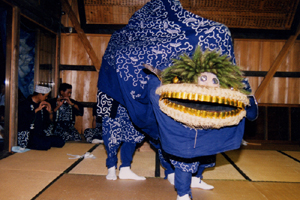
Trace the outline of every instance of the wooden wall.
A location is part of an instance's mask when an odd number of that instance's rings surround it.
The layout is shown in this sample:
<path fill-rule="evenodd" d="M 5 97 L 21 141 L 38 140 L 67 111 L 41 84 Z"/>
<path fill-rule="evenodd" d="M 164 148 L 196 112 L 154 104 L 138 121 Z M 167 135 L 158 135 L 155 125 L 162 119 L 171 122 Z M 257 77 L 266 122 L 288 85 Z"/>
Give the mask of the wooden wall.
<path fill-rule="evenodd" d="M 238 65 L 242 67 L 243 70 L 248 71 L 268 71 L 274 60 L 275 60 L 286 41 L 278 40 L 250 40 L 236 39 L 234 41 L 234 45 L 236 60 Z M 261 97 L 258 101 L 260 103 L 291 104 L 300 104 L 300 78 L 290 78 L 274 77 L 268 86 L 263 93 Z M 286 72 L 300 72 L 300 41 L 296 41 L 289 53 L 280 66 L 277 71 Z M 258 87 L 263 79 L 263 77 L 248 77 L 249 81 L 254 92 L 255 92 Z"/>
<path fill-rule="evenodd" d="M 39 69 L 34 69 L 39 72 L 38 73 L 39 75 L 35 77 L 35 84 L 47 84 L 54 83 L 54 79 L 55 69 L 54 71 L 55 65 L 55 54 L 56 46 L 55 48 L 56 42 L 56 36 L 53 34 L 47 34 L 43 32 L 39 32 L 39 42 L 37 54 L 39 58 L 37 59 L 36 60 L 36 66 L 39 66 Z"/>
<path fill-rule="evenodd" d="M 234 44 L 235 52 L 237 64 L 241 66 L 244 71 L 268 71 L 272 63 L 279 53 L 285 42 L 286 41 L 272 40 L 249 40 L 235 39 Z M 300 78 L 273 78 L 267 89 L 259 100 L 259 103 L 272 104 L 300 104 Z M 97 85 L 98 77 L 98 72 L 94 71 L 83 71 L 61 70 L 60 75 L 62 82 L 66 82 L 73 85 L 73 91 L 72 98 L 82 102 L 96 102 Z M 61 42 L 60 65 L 92 65 L 91 61 L 76 34 L 62 34 Z M 277 71 L 300 72 L 300 42 L 297 41 Z M 99 59 L 101 60 L 111 35 L 86 34 Z M 84 129 L 91 127 L 92 117 L 92 108 L 87 107 L 84 111 L 85 113 L 83 117 L 77 117 L 76 122 L 76 128 L 83 134 Z M 263 77 L 248 77 L 254 93 L 263 79 Z"/>
<path fill-rule="evenodd" d="M 61 81 L 71 84 L 73 86 L 72 91 L 72 98 L 78 101 L 83 102 L 96 102 L 98 76 L 98 72 L 94 71 L 83 71 L 61 70 L 60 75 Z M 62 34 L 61 38 L 61 42 L 60 65 L 92 65 L 91 60 L 86 52 L 84 47 L 76 34 Z M 99 59 L 101 60 L 110 39 L 110 35 L 87 35 L 88 39 L 90 42 Z M 76 117 L 76 124 L 75 126 L 81 134 L 87 128 L 92 127 L 92 108 L 88 107 L 84 109 L 84 117 Z"/>

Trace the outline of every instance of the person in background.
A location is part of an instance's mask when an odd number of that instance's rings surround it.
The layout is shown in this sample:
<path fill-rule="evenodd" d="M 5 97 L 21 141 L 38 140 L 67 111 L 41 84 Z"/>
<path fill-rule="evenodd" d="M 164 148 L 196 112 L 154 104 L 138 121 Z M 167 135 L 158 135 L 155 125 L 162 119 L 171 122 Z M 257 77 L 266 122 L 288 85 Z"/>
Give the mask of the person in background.
<path fill-rule="evenodd" d="M 53 135 L 53 123 L 52 125 L 53 117 L 53 113 L 51 109 L 51 105 L 46 101 L 51 90 L 49 87 L 41 86 L 37 85 L 35 88 L 34 93 L 27 98 L 27 99 L 20 102 L 18 108 L 18 136 L 17 140 L 18 144 L 21 148 L 25 148 L 39 150 L 47 150 L 53 147 L 63 147 L 65 143 L 61 137 Z"/>
<path fill-rule="evenodd" d="M 65 141 L 81 141 L 82 139 L 77 129 L 74 127 L 75 123 L 75 116 L 83 116 L 84 112 L 83 107 L 80 103 L 71 98 L 72 90 L 72 85 L 71 85 L 67 83 L 62 83 L 59 88 L 59 94 L 57 98 L 50 99 L 50 103 L 53 109 L 54 134 L 61 136 L 64 140 Z"/>
<path fill-rule="evenodd" d="M 102 136 L 102 117 L 98 116 L 97 115 L 97 105 L 96 103 L 93 107 L 93 115 L 92 128 L 89 128 L 85 129 L 84 134 L 84 136 L 87 142 L 96 144 L 99 143 L 103 143 Z"/>

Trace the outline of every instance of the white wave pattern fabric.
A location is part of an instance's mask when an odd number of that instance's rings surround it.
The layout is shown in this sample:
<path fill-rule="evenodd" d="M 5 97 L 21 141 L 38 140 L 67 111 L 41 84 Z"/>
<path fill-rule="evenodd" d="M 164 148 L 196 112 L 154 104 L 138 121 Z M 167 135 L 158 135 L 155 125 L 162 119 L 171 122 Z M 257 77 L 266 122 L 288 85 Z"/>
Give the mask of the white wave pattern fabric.
<path fill-rule="evenodd" d="M 228 28 L 224 25 L 198 16 L 188 11 L 183 9 L 179 2 L 169 0 L 168 2 L 173 5 L 171 8 L 177 15 L 179 22 L 194 30 L 193 35 L 185 30 L 179 23 L 177 24 L 171 19 L 169 19 L 168 13 L 162 0 L 155 0 L 148 3 L 133 15 L 129 22 L 127 29 L 123 29 L 119 32 L 112 35 L 110 43 L 103 58 L 112 66 L 115 66 L 117 72 L 120 78 L 125 82 L 131 82 L 132 86 L 144 89 L 149 77 L 141 72 L 145 61 L 156 68 L 163 69 L 171 65 L 171 59 L 176 57 L 184 52 L 190 54 L 194 51 L 195 41 L 204 49 L 217 50 L 232 56 L 231 36 Z M 143 96 L 137 89 L 132 89 L 131 94 L 133 99 Z M 128 67 L 134 65 L 133 70 Z"/>

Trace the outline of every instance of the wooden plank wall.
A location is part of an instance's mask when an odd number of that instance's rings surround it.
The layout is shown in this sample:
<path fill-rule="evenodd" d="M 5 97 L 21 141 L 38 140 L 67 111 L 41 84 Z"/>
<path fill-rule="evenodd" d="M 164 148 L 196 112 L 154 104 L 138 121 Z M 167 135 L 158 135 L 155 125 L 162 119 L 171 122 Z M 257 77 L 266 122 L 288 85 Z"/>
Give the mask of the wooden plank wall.
<path fill-rule="evenodd" d="M 282 40 L 254 40 L 236 39 L 234 41 L 234 45 L 236 60 L 238 65 L 242 67 L 243 70 L 248 71 L 268 71 L 284 45 L 286 41 Z M 288 104 L 300 104 L 300 78 L 284 78 L 274 77 L 258 101 L 260 103 Z M 286 58 L 278 69 L 277 71 L 286 72 L 300 72 L 300 41 L 296 41 Z M 263 79 L 263 77 L 248 77 L 251 86 L 254 92 L 255 92 L 258 87 Z"/>
<path fill-rule="evenodd" d="M 236 39 L 234 42 L 235 52 L 237 64 L 241 66 L 244 71 L 268 71 L 272 63 L 279 53 L 285 42 L 281 40 L 252 40 Z M 259 101 L 259 103 L 276 104 L 300 104 L 300 78 L 273 78 L 273 79 Z M 62 70 L 60 74 L 62 82 L 66 82 L 73 85 L 73 92 L 72 97 L 78 101 L 87 102 L 96 102 L 98 74 L 96 71 L 80 71 Z M 88 56 L 84 48 L 76 34 L 62 34 L 61 41 L 61 53 L 60 55 L 61 65 L 92 65 L 91 61 Z M 281 65 L 278 71 L 296 72 L 300 72 L 300 42 L 297 41 L 287 56 L 287 58 Z M 99 59 L 101 60 L 110 38 L 110 35 L 86 34 Z M 87 128 L 91 127 L 92 117 L 92 108 L 85 108 L 83 117 L 77 117 L 76 122 L 76 127 L 82 134 L 86 127 Z M 264 77 L 248 77 L 254 93 L 263 79 Z"/>
<path fill-rule="evenodd" d="M 38 50 L 39 55 L 38 64 L 40 68 L 39 69 L 39 73 L 38 80 L 37 84 L 46 84 L 53 83 L 54 81 L 54 66 L 55 58 L 54 60 L 55 54 L 55 48 L 56 40 L 55 35 L 51 35 L 40 32 L 39 43 L 39 52 Z"/>
<path fill-rule="evenodd" d="M 78 101 L 83 102 L 96 102 L 98 76 L 98 72 L 94 71 L 78 71 L 62 70 L 60 74 L 61 81 L 71 84 L 73 86 L 72 93 L 72 98 Z M 61 65 L 92 65 L 91 61 L 82 44 L 76 34 L 62 34 L 61 39 L 61 51 L 60 55 Z M 102 57 L 104 53 L 108 43 L 110 39 L 110 35 L 91 35 L 87 34 L 88 39 L 90 42 L 100 61 L 102 61 Z M 92 127 L 92 108 L 84 108 L 84 117 L 77 117 L 75 126 L 81 134 L 87 128 Z"/>

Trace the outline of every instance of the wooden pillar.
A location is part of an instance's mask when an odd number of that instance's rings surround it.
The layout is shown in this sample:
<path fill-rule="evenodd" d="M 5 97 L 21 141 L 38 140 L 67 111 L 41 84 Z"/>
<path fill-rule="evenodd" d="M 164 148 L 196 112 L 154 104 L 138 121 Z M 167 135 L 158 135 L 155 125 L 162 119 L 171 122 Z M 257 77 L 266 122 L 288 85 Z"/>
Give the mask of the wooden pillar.
<path fill-rule="evenodd" d="M 13 7 L 11 15 L 11 22 L 8 16 L 7 38 L 6 57 L 6 67 L 5 90 L 5 121 L 4 146 L 5 150 L 11 151 L 12 146 L 15 146 L 17 142 L 18 106 L 18 78 L 19 44 L 19 38 L 20 10 L 18 7 Z"/>
<path fill-rule="evenodd" d="M 57 97 L 58 93 L 58 87 L 60 83 L 60 73 L 59 69 L 60 57 L 60 43 L 61 35 L 59 34 L 56 35 L 55 53 L 54 69 L 54 73 L 53 80 L 54 84 L 52 88 L 52 98 Z"/>

